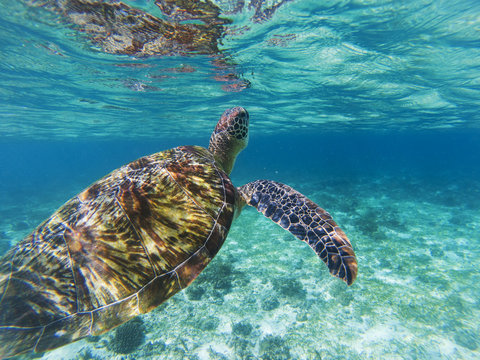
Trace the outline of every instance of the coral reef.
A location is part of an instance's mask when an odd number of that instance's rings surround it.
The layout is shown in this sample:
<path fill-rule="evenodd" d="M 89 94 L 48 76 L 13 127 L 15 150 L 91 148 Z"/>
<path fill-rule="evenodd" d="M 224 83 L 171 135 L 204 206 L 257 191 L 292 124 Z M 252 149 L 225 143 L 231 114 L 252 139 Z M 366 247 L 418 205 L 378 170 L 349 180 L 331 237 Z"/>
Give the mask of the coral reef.
<path fill-rule="evenodd" d="M 280 305 L 280 303 L 276 297 L 267 297 L 262 300 L 261 305 L 262 310 L 268 311 L 273 310 L 279 307 Z"/>
<path fill-rule="evenodd" d="M 210 331 L 215 330 L 218 326 L 220 322 L 220 320 L 216 317 L 211 316 L 211 317 L 201 319 L 201 321 L 197 323 L 197 328 L 204 331 Z"/>
<path fill-rule="evenodd" d="M 272 284 L 275 290 L 280 296 L 288 298 L 301 299 L 299 300 L 305 299 L 306 295 L 306 291 L 303 287 L 302 283 L 298 279 L 294 278 L 280 278 L 278 279 L 273 279 Z"/>
<path fill-rule="evenodd" d="M 228 342 L 229 346 L 232 347 L 238 359 L 255 359 L 254 355 L 253 355 L 252 351 L 254 347 L 254 345 L 255 344 L 241 336 L 232 336 L 230 340 Z"/>
<path fill-rule="evenodd" d="M 279 336 L 268 335 L 260 340 L 259 344 L 260 358 L 263 360 L 287 360 L 291 359 L 290 351 L 284 340 Z"/>
<path fill-rule="evenodd" d="M 245 321 L 242 321 L 237 323 L 233 324 L 232 329 L 232 334 L 237 335 L 244 337 L 245 337 L 249 336 L 252 332 L 253 331 L 253 327 L 249 322 Z"/>
<path fill-rule="evenodd" d="M 145 342 L 145 327 L 143 321 L 141 317 L 137 317 L 122 325 L 115 330 L 113 337 L 108 344 L 108 348 L 112 351 L 119 354 L 126 354 L 130 353 L 134 351 Z"/>
<path fill-rule="evenodd" d="M 206 291 L 204 287 L 201 286 L 196 283 L 193 283 L 195 284 L 186 289 L 186 294 L 189 300 L 197 301 L 202 299 L 202 297 Z"/>

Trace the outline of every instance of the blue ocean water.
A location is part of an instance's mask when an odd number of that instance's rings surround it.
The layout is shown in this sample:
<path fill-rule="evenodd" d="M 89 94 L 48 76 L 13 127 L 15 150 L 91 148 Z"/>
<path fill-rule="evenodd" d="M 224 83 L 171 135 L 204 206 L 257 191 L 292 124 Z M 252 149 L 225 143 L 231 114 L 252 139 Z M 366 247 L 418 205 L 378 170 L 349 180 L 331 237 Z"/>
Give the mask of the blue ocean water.
<path fill-rule="evenodd" d="M 83 31 L 36 1 L 5 1 L 0 16 L 0 249 L 2 253 L 26 235 L 68 199 L 114 169 L 141 156 L 184 144 L 205 145 L 222 111 L 233 105 L 243 105 L 250 113 L 250 143 L 237 160 L 231 179 L 238 186 L 262 177 L 289 184 L 329 211 L 351 240 L 359 262 L 359 278 L 350 288 L 333 278 L 311 250 L 252 209 L 246 209 L 230 230 L 229 237 L 219 254 L 191 286 L 142 318 L 144 338 L 126 355 L 118 352 L 116 331 L 43 354 L 44 359 L 153 359 L 476 359 L 480 357 L 480 117 L 480 4 L 476 1 L 414 1 L 348 0 L 280 2 L 270 19 L 256 20 L 255 2 L 217 1 L 224 17 L 232 20 L 218 40 L 219 53 L 140 57 L 105 53 Z M 151 0 L 124 2 L 161 18 L 166 18 Z M 261 9 L 269 9 L 274 4 L 266 1 Z"/>

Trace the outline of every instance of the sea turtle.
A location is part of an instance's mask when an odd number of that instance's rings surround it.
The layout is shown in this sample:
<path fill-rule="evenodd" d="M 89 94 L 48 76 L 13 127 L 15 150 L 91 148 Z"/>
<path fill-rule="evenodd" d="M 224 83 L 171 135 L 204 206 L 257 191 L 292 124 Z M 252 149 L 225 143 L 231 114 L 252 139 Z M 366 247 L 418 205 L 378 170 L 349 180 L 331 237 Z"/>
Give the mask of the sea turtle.
<path fill-rule="evenodd" d="M 240 213 L 245 204 L 252 206 L 311 247 L 326 264 L 332 274 L 342 279 L 349 285 L 354 282 L 357 272 L 357 262 L 350 242 L 328 213 L 303 195 L 286 185 L 274 181 L 257 180 L 236 189 L 229 177 L 237 155 L 248 143 L 249 116 L 245 108 L 235 107 L 225 111 L 212 133 L 208 149 L 197 146 L 182 146 L 140 158 L 110 173 L 67 202 L 23 240 L 7 252 L 0 261 L 0 357 L 4 358 L 27 352 L 43 352 L 91 335 L 99 335 L 139 315 L 150 311 L 192 282 L 218 252 L 226 237 L 232 222 Z"/>

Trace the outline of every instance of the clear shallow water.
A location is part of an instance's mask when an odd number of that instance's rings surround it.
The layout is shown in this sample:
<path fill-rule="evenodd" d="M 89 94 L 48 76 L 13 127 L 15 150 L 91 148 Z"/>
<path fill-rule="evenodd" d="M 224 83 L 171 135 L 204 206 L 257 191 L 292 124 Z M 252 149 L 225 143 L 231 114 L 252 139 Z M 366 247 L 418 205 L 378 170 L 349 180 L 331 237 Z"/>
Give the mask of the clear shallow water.
<path fill-rule="evenodd" d="M 45 9 L 7 1 L 2 16 L 0 140 L 0 243 L 4 251 L 52 213 L 62 203 L 111 170 L 137 157 L 181 144 L 207 145 L 209 135 L 223 109 L 235 103 L 246 107 L 252 116 L 250 145 L 239 157 L 232 178 L 236 186 L 263 177 L 288 183 L 328 210 L 351 238 L 359 261 L 359 278 L 351 288 L 333 278 L 311 250 L 253 210 L 246 209 L 232 227 L 229 238 L 215 259 L 191 286 L 142 319 L 146 338 L 129 356 L 115 353 L 115 330 L 94 341 L 82 341 L 44 355 L 44 358 L 96 358 L 239 359 L 259 358 L 266 359 L 477 359 L 480 351 L 479 257 L 480 249 L 480 133 L 478 129 L 478 20 L 480 12 L 475 2 L 321 2 L 291 2 L 280 8 L 269 22 L 251 23 L 252 10 L 229 16 L 234 20 L 220 46 L 233 63 L 237 77 L 250 81 L 250 87 L 236 93 L 217 78 L 218 69 L 209 56 L 135 58 L 100 53 L 89 42 Z M 152 3 L 130 1 L 134 5 L 156 12 Z"/>
<path fill-rule="evenodd" d="M 253 9 L 228 16 L 234 22 L 225 28 L 225 36 L 218 41 L 222 54 L 187 57 L 135 58 L 124 55 L 105 54 L 57 15 L 41 7 L 28 6 L 23 2 L 5 0 L 1 16 L 1 96 L 2 100 L 0 134 L 11 137 L 144 137 L 172 135 L 181 130 L 197 135 L 228 105 L 240 103 L 257 114 L 259 132 L 289 131 L 300 126 L 313 126 L 316 130 L 391 129 L 478 128 L 478 106 L 479 92 L 478 63 L 479 54 L 478 17 L 480 6 L 477 1 L 297 1 L 283 4 L 269 21 L 254 23 L 250 21 Z M 251 83 L 248 91 L 235 92 L 223 90 L 231 84 L 222 77 L 224 69 L 214 63 L 218 56 L 229 59 L 232 64 L 228 71 Z M 149 1 L 129 1 L 158 16 L 162 13 Z"/>

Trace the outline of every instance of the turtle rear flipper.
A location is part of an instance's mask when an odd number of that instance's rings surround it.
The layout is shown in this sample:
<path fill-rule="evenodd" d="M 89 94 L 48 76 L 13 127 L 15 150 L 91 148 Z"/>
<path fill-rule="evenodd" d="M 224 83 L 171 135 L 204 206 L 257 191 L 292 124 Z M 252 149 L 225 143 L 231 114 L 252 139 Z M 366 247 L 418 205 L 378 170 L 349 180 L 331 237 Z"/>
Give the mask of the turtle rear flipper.
<path fill-rule="evenodd" d="M 354 251 L 347 237 L 334 221 L 329 213 L 297 191 L 284 184 L 267 180 L 256 180 L 237 189 L 247 204 L 254 207 L 259 211 L 301 240 L 307 243 L 327 265 L 332 275 L 340 278 L 350 285 L 354 282 L 357 274 L 357 263 Z"/>

